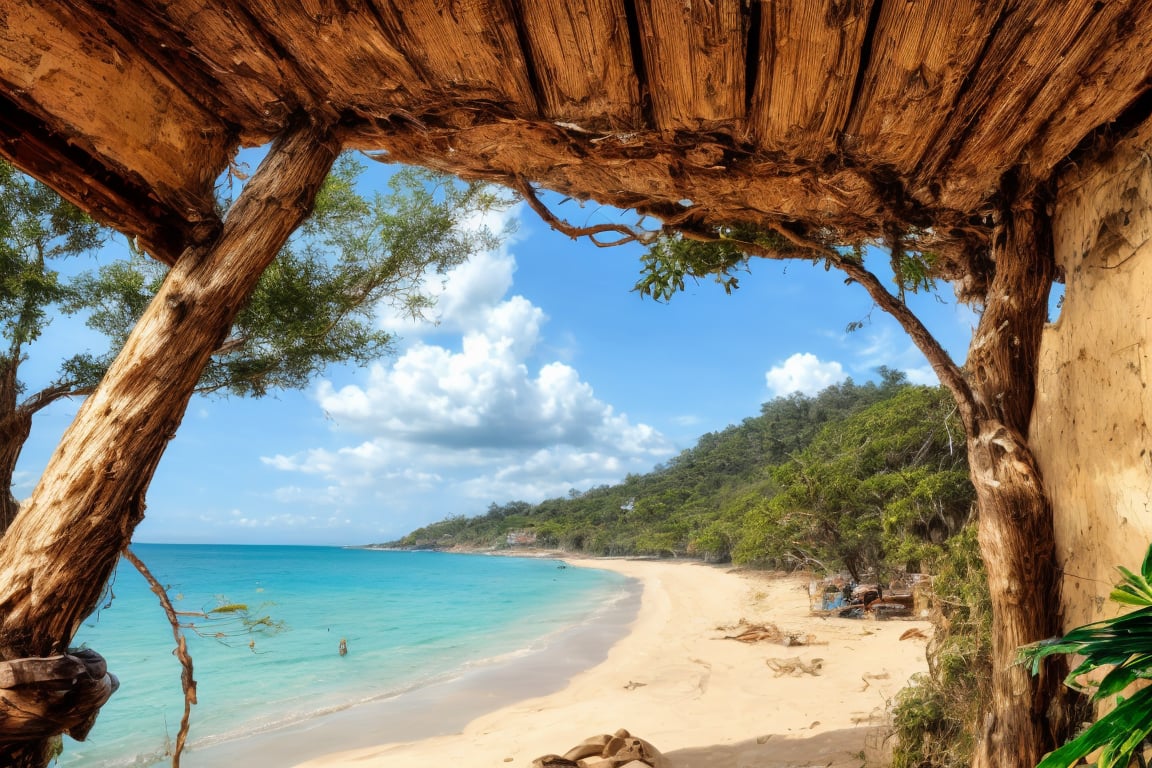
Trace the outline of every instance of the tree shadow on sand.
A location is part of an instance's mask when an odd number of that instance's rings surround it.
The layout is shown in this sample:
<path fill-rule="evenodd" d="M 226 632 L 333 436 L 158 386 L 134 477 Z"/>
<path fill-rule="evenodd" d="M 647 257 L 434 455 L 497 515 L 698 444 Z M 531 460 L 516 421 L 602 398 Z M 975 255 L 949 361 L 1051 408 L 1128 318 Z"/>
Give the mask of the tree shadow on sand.
<path fill-rule="evenodd" d="M 878 758 L 885 750 L 887 729 L 874 726 L 863 726 L 855 728 L 835 730 L 806 737 L 765 733 L 764 735 L 735 743 L 682 749 L 664 753 L 672 768 L 804 768 L 808 766 L 823 768 L 861 768 L 883 764 Z"/>

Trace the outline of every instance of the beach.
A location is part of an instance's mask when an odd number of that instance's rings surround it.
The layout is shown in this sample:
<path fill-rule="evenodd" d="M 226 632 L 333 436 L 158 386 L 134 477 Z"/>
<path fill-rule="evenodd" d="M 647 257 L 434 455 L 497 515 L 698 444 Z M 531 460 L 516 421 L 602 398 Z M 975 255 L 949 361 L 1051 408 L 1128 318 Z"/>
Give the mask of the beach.
<path fill-rule="evenodd" d="M 642 584 L 638 609 L 599 663 L 572 673 L 558 686 L 546 683 L 541 696 L 529 676 L 514 691 L 494 690 L 487 712 L 460 717 L 452 700 L 436 702 L 434 718 L 448 726 L 425 722 L 410 733 L 419 740 L 396 741 L 394 723 L 383 713 L 350 713 L 340 729 L 319 728 L 311 735 L 332 753 L 295 763 L 303 768 L 408 768 L 415 765 L 510 766 L 526 768 L 539 756 L 564 753 L 587 737 L 624 728 L 658 747 L 673 768 L 776 768 L 808 766 L 858 768 L 868 760 L 874 764 L 886 748 L 884 722 L 887 704 L 912 675 L 926 670 L 924 637 L 932 631 L 927 621 L 834 619 L 810 613 L 807 577 L 776 575 L 685 562 L 566 558 L 571 565 L 615 570 Z M 743 643 L 728 638 L 755 624 L 773 625 L 793 641 Z M 553 657 L 536 662 L 547 680 L 551 666 L 563 667 L 576 646 L 570 644 L 549 650 Z M 339 751 L 353 743 L 363 744 L 378 732 L 377 746 Z M 899 637 L 915 628 L 923 635 L 903 640 Z M 605 644 L 604 635 L 587 642 Z M 466 706 L 477 706 L 473 695 Z"/>

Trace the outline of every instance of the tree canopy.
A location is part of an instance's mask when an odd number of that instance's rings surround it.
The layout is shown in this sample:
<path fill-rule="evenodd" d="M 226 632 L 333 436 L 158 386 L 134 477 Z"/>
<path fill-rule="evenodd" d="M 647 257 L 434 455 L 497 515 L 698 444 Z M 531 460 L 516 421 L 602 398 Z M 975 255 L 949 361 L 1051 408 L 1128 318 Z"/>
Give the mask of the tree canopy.
<path fill-rule="evenodd" d="M 365 198 L 356 187 L 365 166 L 349 153 L 339 158 L 321 189 L 311 216 L 273 261 L 199 378 L 199 392 L 258 397 L 279 389 L 302 388 L 333 363 L 364 364 L 390 352 L 393 336 L 379 327 L 377 316 L 382 301 L 414 316 L 433 305 L 423 283 L 427 275 L 442 273 L 498 241 L 501 234 L 477 222 L 479 215 L 509 203 L 487 185 L 463 183 L 416 169 L 402 169 L 390 177 L 386 191 Z M 0 315 L 10 347 L 0 356 L 0 434 L 6 446 L 0 457 L 0 483 L 5 487 L 2 531 L 16 510 L 8 488 L 33 415 L 60 398 L 86 395 L 95 387 L 165 278 L 169 268 L 139 253 L 109 261 L 91 270 L 62 269 L 62 259 L 95 251 L 110 235 L 49 189 L 0 162 L 0 261 Z M 54 311 L 76 315 L 109 340 L 106 350 L 79 350 L 61 361 L 50 384 L 26 397 L 17 371 Z"/>
<path fill-rule="evenodd" d="M 940 545 L 968 520 L 973 497 L 967 474 L 965 446 L 949 395 L 941 388 L 909 385 L 901 373 L 881 368 L 880 383 L 857 384 L 849 379 L 810 397 L 799 393 L 765 402 L 760 413 L 722 431 L 703 435 L 694 446 L 646 475 L 629 475 L 622 483 L 585 490 L 535 504 L 518 501 L 491 505 L 484 516 L 458 515 L 415 531 L 394 544 L 417 547 L 506 546 L 509 533 L 531 532 L 536 544 L 605 555 L 676 555 L 783 566 L 811 563 L 854 572 L 902 569 L 940 555 Z"/>

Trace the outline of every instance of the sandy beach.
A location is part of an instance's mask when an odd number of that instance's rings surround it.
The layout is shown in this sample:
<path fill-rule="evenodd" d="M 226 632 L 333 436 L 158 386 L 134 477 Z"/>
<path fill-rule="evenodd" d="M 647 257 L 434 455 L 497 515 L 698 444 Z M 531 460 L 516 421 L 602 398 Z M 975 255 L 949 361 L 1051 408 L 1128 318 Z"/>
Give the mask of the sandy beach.
<path fill-rule="evenodd" d="M 926 670 L 923 639 L 899 639 L 909 628 L 930 632 L 928 622 L 853 620 L 819 617 L 810 613 L 806 578 L 761 574 L 699 564 L 645 561 L 568 559 L 574 565 L 611 569 L 638 580 L 644 585 L 639 608 L 627 633 L 610 647 L 603 661 L 572 676 L 560 690 L 507 704 L 470 720 L 459 732 L 335 753 L 344 742 L 319 730 L 313 736 L 324 741 L 334 753 L 297 764 L 309 768 L 409 768 L 416 765 L 509 766 L 527 768 L 535 757 L 564 752 L 589 736 L 624 728 L 657 746 L 673 768 L 776 768 L 810 766 L 857 768 L 884 751 L 882 721 L 886 704 L 914 673 Z M 724 638 L 741 632 L 740 621 L 774 625 L 787 634 L 803 638 L 806 644 L 789 646 L 767 641 L 748 644 Z M 361 721 L 359 742 L 372 735 L 373 723 Z M 452 719 L 452 702 L 444 702 L 440 715 Z M 390 740 L 382 721 L 380 742 Z"/>

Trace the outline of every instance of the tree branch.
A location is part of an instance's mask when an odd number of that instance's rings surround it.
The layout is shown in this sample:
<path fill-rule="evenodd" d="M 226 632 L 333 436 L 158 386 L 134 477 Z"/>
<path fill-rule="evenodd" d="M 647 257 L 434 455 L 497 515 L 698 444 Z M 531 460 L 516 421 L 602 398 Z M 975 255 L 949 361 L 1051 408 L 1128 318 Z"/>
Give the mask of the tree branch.
<path fill-rule="evenodd" d="M 73 382 L 55 384 L 45 388 L 24 400 L 19 407 L 20 410 L 34 414 L 59 399 L 90 395 L 94 390 L 95 386 L 83 387 L 76 387 Z"/>
<path fill-rule="evenodd" d="M 176 643 L 174 653 L 182 665 L 181 683 L 184 695 L 184 710 L 172 757 L 172 768 L 179 768 L 181 755 L 189 732 L 191 706 L 197 703 L 196 683 L 193 677 L 193 661 L 187 650 L 186 639 L 182 632 L 178 616 L 164 588 L 147 567 L 130 549 L 125 548 L 121 554 L 140 572 L 149 584 L 152 591 L 158 598 L 169 620 Z"/>
<path fill-rule="evenodd" d="M 835 264 L 853 280 L 863 286 L 876 303 L 899 323 L 927 359 L 942 383 L 954 396 L 962 423 L 970 436 L 976 434 L 976 408 L 975 399 L 964 373 L 921 321 L 906 305 L 884 287 L 880 280 L 861 264 L 847 259 L 843 259 Z"/>
<path fill-rule="evenodd" d="M 598 247 L 611 247 L 636 242 L 647 245 L 655 241 L 663 230 L 643 230 L 619 224 L 601 224 L 590 227 L 577 227 L 557 217 L 540 200 L 530 183 L 517 176 L 513 182 L 514 189 L 521 194 L 530 207 L 552 228 L 573 239 L 586 237 Z M 595 236 L 607 233 L 615 233 L 622 236 L 618 239 L 606 242 L 597 240 Z"/>
<path fill-rule="evenodd" d="M 829 244 L 796 231 L 781 221 L 766 220 L 763 225 L 800 249 L 800 253 L 769 248 L 759 244 L 732 238 L 722 238 L 713 232 L 666 220 L 661 230 L 641 230 L 621 224 L 603 224 L 590 227 L 577 227 L 558 218 L 540 200 L 531 184 L 521 177 L 515 177 L 513 186 L 537 214 L 554 229 L 574 239 L 585 237 L 601 248 L 635 242 L 650 246 L 662 233 L 675 233 L 685 238 L 703 242 L 726 242 L 748 254 L 773 260 L 823 258 L 861 285 L 878 305 L 898 322 L 925 356 L 942 383 L 954 396 L 963 423 L 969 434 L 975 434 L 976 414 L 974 397 L 961 369 L 920 320 L 904 303 L 901 296 L 893 295 L 873 273 L 866 269 L 861 262 L 847 257 Z M 596 235 L 610 232 L 620 234 L 621 238 L 610 242 L 597 241 Z M 895 249 L 904 247 L 897 232 L 890 246 Z"/>
<path fill-rule="evenodd" d="M 769 222 L 768 226 L 791 242 L 819 257 L 823 257 L 864 288 L 880 308 L 894 318 L 911 338 L 916 346 L 925 356 L 942 383 L 955 398 L 962 422 L 969 435 L 976 434 L 976 413 L 974 396 L 962 370 L 907 305 L 884 287 L 881 281 L 860 262 L 848 257 L 831 247 L 795 232 L 779 223 Z M 737 240 L 724 239 L 747 254 L 775 260 L 805 258 L 794 253 L 770 249 L 755 243 Z M 701 232 L 692 232 L 693 239 L 701 239 Z"/>

